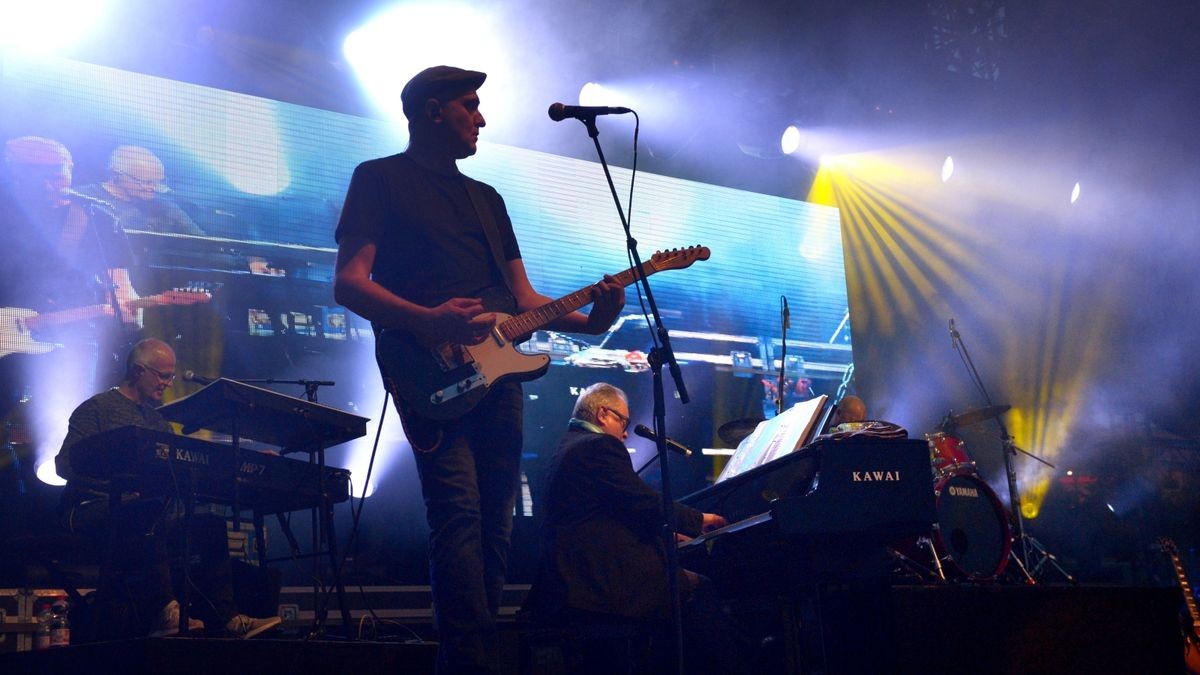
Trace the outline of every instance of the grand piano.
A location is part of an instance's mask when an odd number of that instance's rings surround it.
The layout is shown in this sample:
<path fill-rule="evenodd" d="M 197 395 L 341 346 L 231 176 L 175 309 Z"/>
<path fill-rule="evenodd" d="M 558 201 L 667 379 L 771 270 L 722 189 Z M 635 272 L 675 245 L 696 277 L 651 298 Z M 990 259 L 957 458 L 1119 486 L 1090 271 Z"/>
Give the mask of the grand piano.
<path fill-rule="evenodd" d="M 912 439 L 896 440 L 862 437 L 843 440 L 822 439 L 679 500 L 698 510 L 722 514 L 731 524 L 680 545 L 681 565 L 717 579 L 724 587 L 763 592 L 781 591 L 817 581 L 880 576 L 888 564 L 887 543 L 928 534 L 936 517 L 927 442 Z"/>

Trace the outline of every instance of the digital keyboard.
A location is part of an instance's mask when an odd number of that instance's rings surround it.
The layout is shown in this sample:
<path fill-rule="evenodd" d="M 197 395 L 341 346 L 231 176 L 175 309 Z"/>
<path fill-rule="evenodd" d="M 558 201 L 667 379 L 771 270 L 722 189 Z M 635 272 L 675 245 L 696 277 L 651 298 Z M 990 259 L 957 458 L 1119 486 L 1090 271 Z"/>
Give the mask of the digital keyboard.
<path fill-rule="evenodd" d="M 317 464 L 282 456 L 241 449 L 235 470 L 233 446 L 134 426 L 124 426 L 87 437 L 69 449 L 69 463 L 73 472 L 88 480 L 108 482 L 121 491 L 135 491 L 147 496 L 184 496 L 190 492 L 197 501 L 231 505 L 236 502 L 240 508 L 255 510 L 265 514 L 287 512 L 321 506 L 322 488 L 332 504 L 349 499 L 350 472 L 345 469 L 327 467 L 320 471 Z"/>

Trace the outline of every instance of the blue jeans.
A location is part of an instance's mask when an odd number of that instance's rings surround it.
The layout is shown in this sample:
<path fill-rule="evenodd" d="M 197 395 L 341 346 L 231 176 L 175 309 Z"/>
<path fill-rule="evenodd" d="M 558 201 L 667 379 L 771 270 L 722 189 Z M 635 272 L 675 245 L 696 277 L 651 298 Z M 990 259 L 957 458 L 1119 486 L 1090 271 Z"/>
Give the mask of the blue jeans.
<path fill-rule="evenodd" d="M 439 673 L 499 671 L 498 650 L 495 622 L 503 590 L 517 487 L 522 439 L 522 392 L 519 384 L 496 385 L 474 410 L 443 428 L 443 441 L 433 452 L 415 454 L 430 529 L 429 552 L 432 593 L 440 642 L 438 665 Z"/>

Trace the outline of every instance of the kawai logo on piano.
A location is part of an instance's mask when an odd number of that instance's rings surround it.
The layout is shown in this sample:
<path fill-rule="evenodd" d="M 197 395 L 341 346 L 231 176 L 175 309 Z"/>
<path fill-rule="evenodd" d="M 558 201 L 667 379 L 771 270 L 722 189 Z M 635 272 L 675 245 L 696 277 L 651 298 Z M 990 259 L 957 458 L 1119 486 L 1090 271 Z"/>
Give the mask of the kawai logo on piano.
<path fill-rule="evenodd" d="M 155 457 L 159 460 L 184 462 L 192 464 L 209 465 L 210 461 L 210 457 L 208 453 L 188 450 L 181 448 L 174 448 L 162 443 L 156 443 L 155 448 Z"/>
<path fill-rule="evenodd" d="M 874 471 L 851 471 L 852 482 L 896 482 L 901 480 L 901 474 L 899 470 L 891 471 L 876 470 Z"/>
<path fill-rule="evenodd" d="M 952 496 L 956 496 L 976 498 L 980 496 L 976 487 L 961 487 L 953 485 L 949 487 L 949 494 Z"/>

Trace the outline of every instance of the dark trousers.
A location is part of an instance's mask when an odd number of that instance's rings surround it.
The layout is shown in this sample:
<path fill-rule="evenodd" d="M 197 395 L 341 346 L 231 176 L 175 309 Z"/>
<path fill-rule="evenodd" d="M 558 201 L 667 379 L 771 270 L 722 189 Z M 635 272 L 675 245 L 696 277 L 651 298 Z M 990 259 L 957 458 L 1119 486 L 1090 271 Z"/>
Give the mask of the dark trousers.
<path fill-rule="evenodd" d="M 99 593 L 109 598 L 128 598 L 134 612 L 133 623 L 137 632 L 143 634 L 151 630 L 159 613 L 176 595 L 172 577 L 172 560 L 182 563 L 183 533 L 182 520 L 174 515 L 161 500 L 139 499 L 122 503 L 114 517 L 110 518 L 108 498 L 98 498 L 76 505 L 63 513 L 64 523 L 70 532 L 88 537 L 106 564 L 102 566 Z M 189 568 L 190 596 L 194 615 L 209 623 L 223 624 L 238 613 L 234 601 L 225 519 L 209 514 L 199 514 L 192 517 L 190 552 L 196 563 Z"/>
<path fill-rule="evenodd" d="M 430 531 L 429 549 L 431 584 L 440 643 L 438 665 L 439 673 L 494 672 L 499 668 L 495 617 L 499 608 L 504 585 L 517 486 L 522 438 L 522 392 L 519 384 L 504 384 L 496 386 L 467 416 L 444 427 L 442 444 L 430 453 L 415 452 Z"/>

